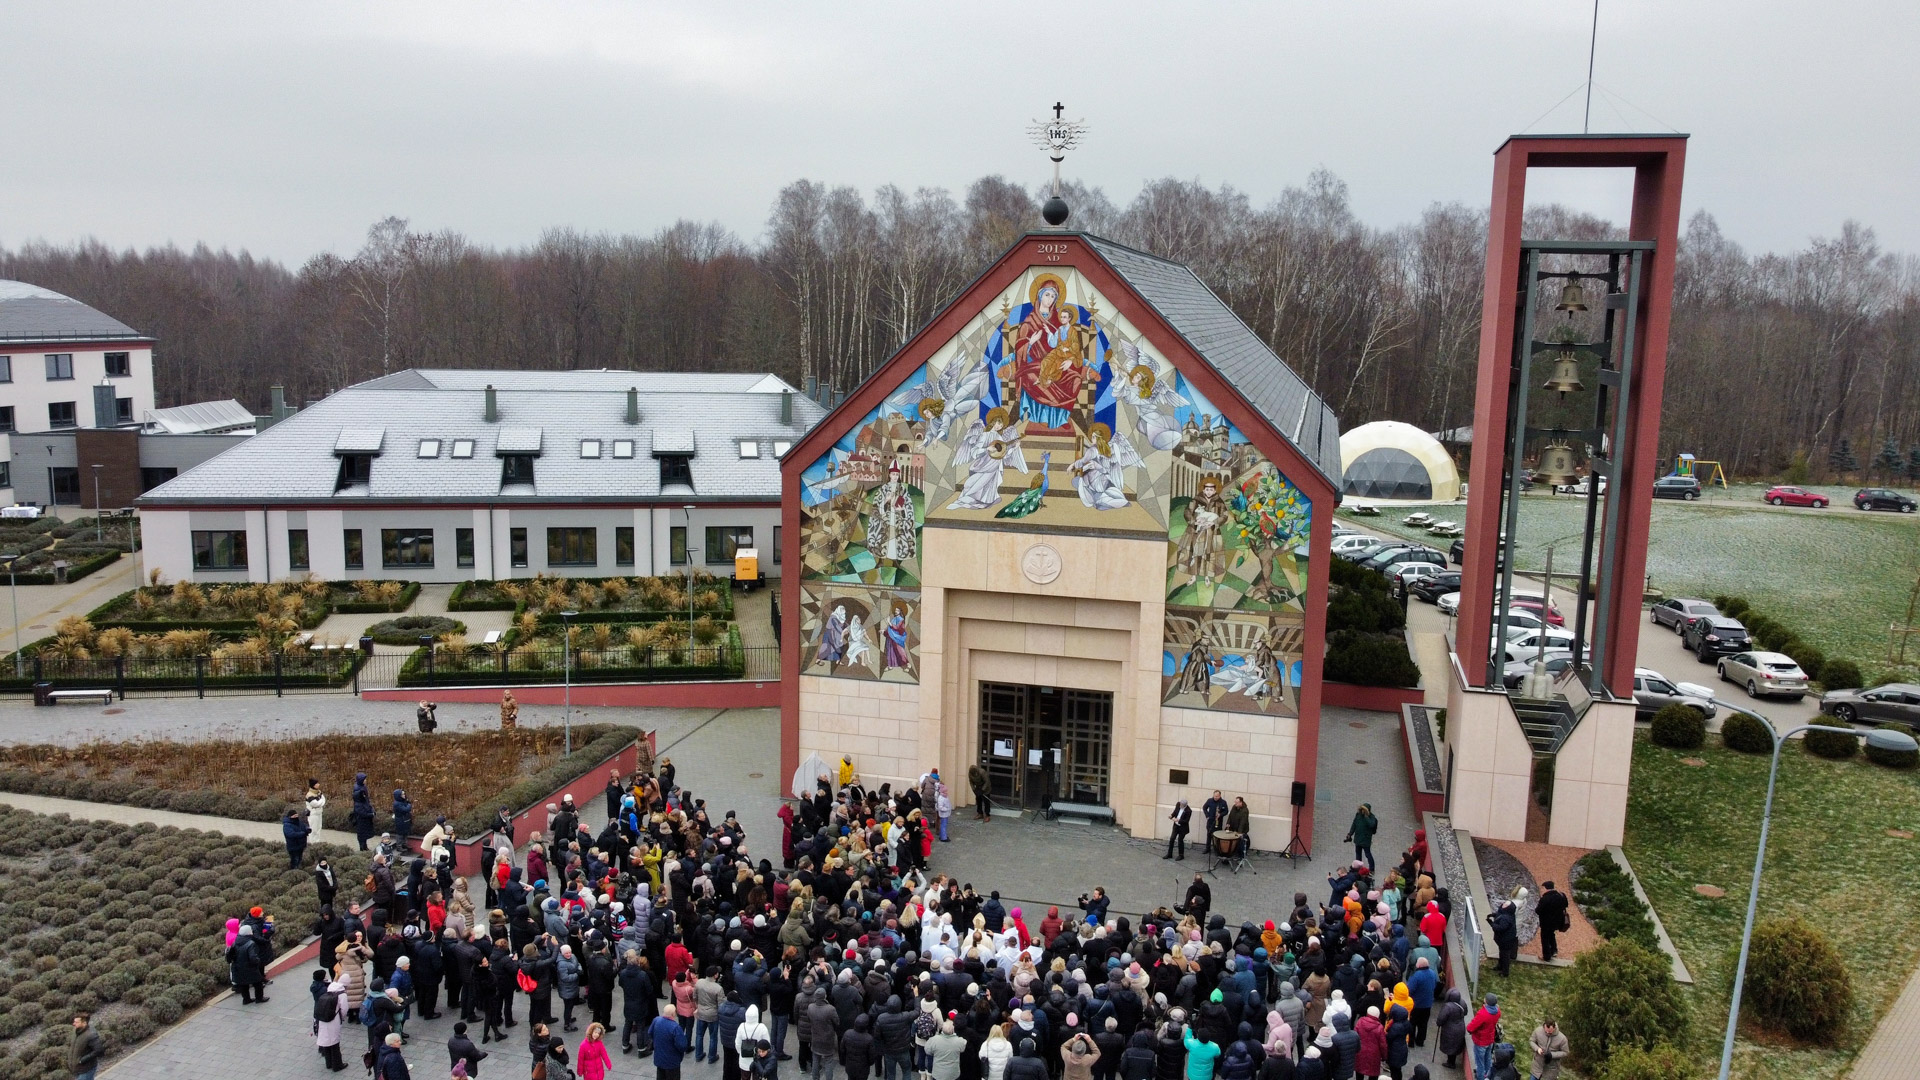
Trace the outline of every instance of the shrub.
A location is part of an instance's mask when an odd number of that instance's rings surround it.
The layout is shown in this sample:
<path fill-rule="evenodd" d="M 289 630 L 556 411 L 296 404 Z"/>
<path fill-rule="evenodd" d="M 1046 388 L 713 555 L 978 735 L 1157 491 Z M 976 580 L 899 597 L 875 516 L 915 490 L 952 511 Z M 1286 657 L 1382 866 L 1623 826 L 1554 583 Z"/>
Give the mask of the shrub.
<path fill-rule="evenodd" d="M 1826 662 L 1825 654 L 1817 648 L 1796 639 L 1788 642 L 1782 651 L 1796 662 L 1809 680 L 1818 680 L 1824 670 Z"/>
<path fill-rule="evenodd" d="M 1882 749 L 1868 742 L 1865 746 L 1865 754 L 1868 760 L 1876 764 L 1897 769 L 1911 769 L 1920 763 L 1920 749 L 1898 750 Z"/>
<path fill-rule="evenodd" d="M 1753 634 L 1766 650 L 1778 652 L 1784 651 L 1787 644 L 1798 640 L 1788 628 L 1769 620 L 1768 625 L 1760 632 Z"/>
<path fill-rule="evenodd" d="M 1404 639 L 1392 635 L 1363 633 L 1353 630 L 1342 630 L 1329 635 L 1323 669 L 1324 677 L 1328 680 L 1366 686 L 1410 687 L 1420 685 L 1421 672 L 1409 655 Z"/>
<path fill-rule="evenodd" d="M 1742 1003 L 1748 1017 L 1768 1030 L 1782 1031 L 1801 1041 L 1832 1045 L 1844 1031 L 1853 996 L 1850 977 L 1836 950 L 1822 931 L 1797 917 L 1764 920 L 1753 929 Z"/>
<path fill-rule="evenodd" d="M 1804 734 L 1804 749 L 1810 753 L 1829 759 L 1844 760 L 1853 757 L 1858 750 L 1859 738 L 1856 734 L 1834 731 L 1810 730 Z"/>
<path fill-rule="evenodd" d="M 1684 750 L 1698 749 L 1703 743 L 1706 731 L 1705 717 L 1698 709 L 1686 704 L 1674 703 L 1663 707 L 1654 716 L 1651 723 L 1651 737 L 1655 744 L 1670 748 Z"/>
<path fill-rule="evenodd" d="M 1828 690 L 1855 689 L 1865 685 L 1857 663 L 1844 659 L 1833 659 L 1823 665 L 1819 679 L 1823 687 Z"/>
<path fill-rule="evenodd" d="M 1562 977 L 1553 992 L 1554 1006 L 1574 1057 L 1590 1070 L 1606 1064 L 1616 1051 L 1632 1048 L 1650 1050 L 1658 1045 L 1681 1042 L 1689 1024 L 1688 1005 L 1671 976 L 1671 964 L 1663 954 L 1630 941 L 1611 940 L 1581 955 Z"/>
<path fill-rule="evenodd" d="M 1689 1057 L 1683 1052 L 1670 1045 L 1662 1044 L 1649 1049 L 1634 1047 L 1623 1048 L 1613 1055 L 1601 1076 L 1601 1080 L 1695 1080 L 1700 1074 Z"/>
<path fill-rule="evenodd" d="M 1658 941 L 1645 903 L 1640 900 L 1626 871 L 1605 851 L 1596 851 L 1576 861 L 1572 882 L 1573 897 L 1598 933 L 1611 940 L 1633 941 L 1648 949 L 1658 949 Z"/>
<path fill-rule="evenodd" d="M 1737 619 L 1750 610 L 1750 605 L 1745 598 L 1737 596 L 1724 596 L 1713 598 L 1714 606 L 1728 617 Z"/>
<path fill-rule="evenodd" d="M 171 1024 L 179 1019 L 183 1011 L 181 1006 L 171 994 L 155 992 L 151 995 L 146 1005 L 146 1012 L 159 1024 Z"/>
<path fill-rule="evenodd" d="M 1751 754 L 1770 754 L 1773 748 L 1772 733 L 1763 721 L 1750 714 L 1741 712 L 1732 712 L 1722 721 L 1721 736 L 1723 745 L 1730 750 Z"/>
<path fill-rule="evenodd" d="M 462 622 L 442 616 L 425 615 L 421 616 L 408 616 L 380 621 L 370 626 L 365 633 L 378 643 L 403 646 L 417 645 L 421 636 L 439 637 L 454 633 L 464 634 L 466 629 Z"/>

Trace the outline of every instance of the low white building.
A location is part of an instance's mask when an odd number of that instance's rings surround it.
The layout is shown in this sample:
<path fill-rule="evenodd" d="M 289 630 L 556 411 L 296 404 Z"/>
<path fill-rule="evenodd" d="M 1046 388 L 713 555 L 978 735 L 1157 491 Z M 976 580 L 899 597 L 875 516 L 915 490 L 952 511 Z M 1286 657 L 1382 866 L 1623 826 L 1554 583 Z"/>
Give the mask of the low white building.
<path fill-rule="evenodd" d="M 57 431 L 130 429 L 155 407 L 152 360 L 154 339 L 77 300 L 28 283 L 0 279 L 0 456 L 0 503 L 13 503 L 16 470 L 35 470 L 34 488 L 52 493 L 43 503 L 92 507 L 96 463 L 110 482 L 99 497 L 103 506 L 126 506 L 136 494 L 137 462 L 129 459 L 130 439 L 100 443 L 100 454 L 66 464 L 23 460 L 14 453 L 12 434 Z"/>
<path fill-rule="evenodd" d="M 780 575 L 780 458 L 825 413 L 821 407 L 773 375 L 591 371 L 407 370 L 340 390 L 140 497 L 145 563 L 171 580 L 264 581 L 308 574 L 325 579 L 387 578 L 439 582 L 559 575 L 583 577 L 673 574 L 692 565 L 730 576 L 735 547 L 757 547 L 764 574 Z"/>

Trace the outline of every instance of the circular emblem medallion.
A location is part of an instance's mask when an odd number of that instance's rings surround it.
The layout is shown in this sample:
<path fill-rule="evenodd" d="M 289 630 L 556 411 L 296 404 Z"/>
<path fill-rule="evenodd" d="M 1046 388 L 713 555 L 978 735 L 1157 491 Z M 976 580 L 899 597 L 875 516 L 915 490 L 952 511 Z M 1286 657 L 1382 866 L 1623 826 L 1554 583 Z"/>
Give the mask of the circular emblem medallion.
<path fill-rule="evenodd" d="M 1022 570 L 1027 579 L 1036 584 L 1046 585 L 1057 579 L 1063 568 L 1062 560 L 1058 552 L 1047 544 L 1037 544 L 1027 550 L 1022 559 Z"/>

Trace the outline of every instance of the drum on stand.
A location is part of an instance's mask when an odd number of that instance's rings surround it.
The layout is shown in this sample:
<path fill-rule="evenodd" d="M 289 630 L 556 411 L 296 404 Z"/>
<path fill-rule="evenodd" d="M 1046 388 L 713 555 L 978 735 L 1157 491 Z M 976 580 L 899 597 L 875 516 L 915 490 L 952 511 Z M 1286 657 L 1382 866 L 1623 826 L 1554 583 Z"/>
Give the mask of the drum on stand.
<path fill-rule="evenodd" d="M 1214 833 L 1215 854 L 1222 859 L 1230 859 L 1235 856 L 1238 844 L 1241 838 L 1241 834 L 1235 831 L 1221 830 Z"/>

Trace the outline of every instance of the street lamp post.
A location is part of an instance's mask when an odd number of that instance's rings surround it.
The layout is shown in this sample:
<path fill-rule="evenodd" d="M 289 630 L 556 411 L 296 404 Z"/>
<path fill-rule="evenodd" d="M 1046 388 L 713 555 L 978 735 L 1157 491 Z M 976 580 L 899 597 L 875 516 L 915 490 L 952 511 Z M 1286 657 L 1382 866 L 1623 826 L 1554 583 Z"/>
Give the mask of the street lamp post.
<path fill-rule="evenodd" d="M 1860 735 L 1854 728 L 1815 724 L 1806 724 L 1775 735 L 1756 856 L 1739 950 L 1731 1003 L 1718 1075 L 1720 1080 L 1728 1080 L 1757 905 L 1757 900 L 1764 864 L 1781 749 L 1793 735 L 1810 731 L 1823 731 Z M 1908 734 L 1885 729 L 1874 729 L 1864 734 L 1867 744 L 1873 748 L 1896 751 L 1912 751 L 1920 748 L 1920 743 Z M 1760 718 L 1773 734 L 1773 723 L 1752 710 L 1740 710 Z"/>
<path fill-rule="evenodd" d="M 687 536 L 686 547 L 688 614 L 689 619 L 685 655 L 689 665 L 692 661 L 694 642 L 693 632 L 694 616 L 694 561 L 692 557 L 694 550 L 692 543 L 692 525 L 691 516 L 695 505 L 688 504 L 683 507 L 687 520 Z"/>
<path fill-rule="evenodd" d="M 102 508 L 100 496 L 100 471 L 103 466 L 99 462 L 91 465 L 95 499 L 96 537 L 96 543 L 104 543 Z"/>
<path fill-rule="evenodd" d="M 14 664 L 17 678 L 23 674 L 23 659 L 21 655 L 20 623 L 18 614 L 16 564 L 22 553 L 0 554 L 0 560 L 4 560 L 9 574 L 9 579 L 13 618 Z"/>
<path fill-rule="evenodd" d="M 565 755 L 571 756 L 571 681 L 570 677 L 572 652 L 571 643 L 571 619 L 580 613 L 574 610 L 561 611 L 563 623 L 563 667 L 564 695 Z"/>

